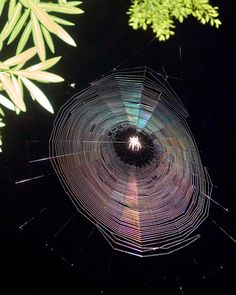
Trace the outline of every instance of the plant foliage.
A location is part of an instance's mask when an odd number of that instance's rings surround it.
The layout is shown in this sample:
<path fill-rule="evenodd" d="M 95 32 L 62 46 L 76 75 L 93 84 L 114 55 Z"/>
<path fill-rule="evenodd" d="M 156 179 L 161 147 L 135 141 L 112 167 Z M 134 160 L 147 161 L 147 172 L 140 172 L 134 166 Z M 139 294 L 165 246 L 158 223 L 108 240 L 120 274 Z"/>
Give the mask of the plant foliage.
<path fill-rule="evenodd" d="M 191 15 L 197 19 L 201 24 L 205 24 L 210 23 L 211 26 L 215 26 L 217 28 L 221 25 L 221 21 L 218 18 L 218 7 L 214 7 L 209 4 L 209 0 L 132 0 L 132 4 L 128 12 L 129 16 L 129 25 L 135 29 L 141 28 L 145 31 L 150 26 L 156 36 L 160 41 L 164 41 L 170 38 L 174 34 L 175 24 L 175 19 L 182 23 L 185 19 Z"/>
<path fill-rule="evenodd" d="M 0 26 L 0 51 L 10 44 L 18 40 L 15 56 L 11 57 L 4 61 L 0 61 L 0 129 L 6 125 L 3 121 L 4 113 L 4 107 L 19 114 L 26 111 L 26 107 L 24 99 L 24 88 L 27 89 L 32 99 L 36 101 L 48 111 L 54 113 L 53 108 L 45 94 L 42 91 L 32 80 L 44 83 L 53 83 L 62 82 L 64 79 L 57 75 L 46 71 L 58 62 L 61 57 L 54 57 L 47 60 L 47 46 L 53 55 L 55 51 L 53 39 L 55 35 L 66 43 L 72 46 L 77 46 L 73 39 L 62 26 L 72 26 L 75 24 L 63 18 L 55 15 L 60 14 L 80 14 L 84 11 L 77 7 L 82 1 L 71 1 L 61 0 L 48 2 L 37 0 L 0 0 L 0 18 L 5 11 L 7 20 L 5 24 Z M 24 65 L 37 55 L 41 62 L 34 65 L 26 67 Z M 25 50 L 32 36 L 34 47 Z M 2 136 L 0 131 L 0 153 L 2 150 Z"/>

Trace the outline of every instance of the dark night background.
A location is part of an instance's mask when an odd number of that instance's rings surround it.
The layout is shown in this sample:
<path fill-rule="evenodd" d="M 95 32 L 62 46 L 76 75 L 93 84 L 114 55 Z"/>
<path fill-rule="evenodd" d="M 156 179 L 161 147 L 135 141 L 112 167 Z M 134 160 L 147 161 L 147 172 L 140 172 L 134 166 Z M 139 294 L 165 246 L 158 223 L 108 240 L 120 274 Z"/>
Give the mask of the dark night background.
<path fill-rule="evenodd" d="M 84 2 L 81 7 L 85 10 L 85 15 L 67 17 L 77 22 L 76 27 L 68 27 L 68 31 L 78 43 L 77 49 L 70 47 L 58 40 L 56 42 L 57 54 L 63 56 L 62 61 L 51 70 L 64 77 L 66 82 L 59 84 L 40 84 L 52 103 L 56 112 L 74 94 L 117 66 L 125 67 L 146 66 L 163 73 L 163 66 L 169 75 L 181 78 L 169 80 L 191 115 L 188 122 L 198 145 L 203 163 L 207 167 L 215 187 L 211 196 L 225 207 L 229 208 L 230 214 L 212 204 L 210 210 L 210 217 L 196 231 L 202 235 L 200 239 L 188 247 L 167 256 L 142 259 L 113 251 L 94 226 L 78 213 L 64 192 L 48 161 L 28 165 L 30 159 L 41 158 L 48 155 L 48 141 L 55 116 L 49 114 L 27 97 L 27 101 L 29 112 L 18 117 L 8 113 L 4 130 L 4 152 L 0 157 L 0 229 L 1 237 L 0 266 L 1 270 L 0 283 L 1 294 L 13 294 L 13 291 L 35 294 L 59 293 L 66 294 L 171 294 L 175 295 L 236 294 L 235 280 L 236 244 L 216 226 L 210 219 L 214 220 L 235 238 L 236 195 L 235 186 L 235 123 L 236 107 L 233 87 L 235 83 L 235 73 L 234 68 L 235 54 L 233 46 L 235 39 L 234 13 L 233 1 L 210 0 L 211 4 L 220 6 L 220 13 L 223 24 L 219 30 L 201 25 L 191 17 L 182 24 L 177 24 L 176 35 L 169 41 L 162 43 L 155 40 L 151 43 L 153 36 L 152 32 L 135 31 L 128 27 L 128 18 L 126 14 L 130 3 L 126 0 L 96 0 Z M 15 181 L 36 176 L 49 173 L 46 177 L 22 184 L 15 185 Z M 76 82 L 76 90 L 69 86 L 71 82 Z M 20 231 L 19 226 L 31 219 Z M 67 224 L 55 238 L 54 236 L 62 227 Z M 179 54 L 180 46 L 182 51 L 182 60 Z"/>

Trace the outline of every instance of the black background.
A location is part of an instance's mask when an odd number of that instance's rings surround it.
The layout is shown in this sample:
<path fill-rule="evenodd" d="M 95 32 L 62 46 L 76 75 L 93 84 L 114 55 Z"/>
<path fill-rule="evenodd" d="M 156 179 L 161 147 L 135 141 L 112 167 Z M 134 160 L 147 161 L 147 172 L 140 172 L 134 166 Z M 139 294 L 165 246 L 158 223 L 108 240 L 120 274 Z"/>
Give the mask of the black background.
<path fill-rule="evenodd" d="M 17 117 L 9 112 L 5 120 L 8 125 L 4 129 L 4 152 L 0 157 L 0 195 L 1 268 L 0 285 L 1 294 L 13 294 L 13 290 L 31 294 L 61 293 L 66 294 L 186 294 L 194 295 L 213 294 L 235 294 L 235 243 L 214 224 L 210 218 L 214 220 L 231 235 L 236 237 L 235 228 L 236 205 L 235 198 L 235 123 L 236 107 L 234 93 L 235 76 L 234 67 L 235 55 L 233 45 L 235 38 L 233 1 L 211 1 L 212 4 L 220 6 L 220 13 L 223 24 L 219 30 L 202 25 L 190 18 L 182 24 L 177 24 L 176 35 L 167 42 L 161 43 L 155 40 L 151 42 L 153 35 L 151 31 L 134 31 L 127 25 L 129 1 L 121 0 L 96 0 L 84 2 L 82 6 L 86 13 L 78 17 L 74 16 L 68 18 L 76 20 L 77 26 L 67 29 L 78 43 L 77 49 L 70 47 L 60 41 L 56 41 L 57 54 L 63 56 L 61 62 L 52 70 L 64 77 L 66 82 L 59 84 L 40 85 L 52 102 L 56 113 L 71 95 L 85 87 L 91 82 L 117 67 L 148 66 L 157 71 L 163 73 L 163 66 L 168 75 L 180 78 L 169 80 L 191 115 L 188 122 L 198 145 L 203 163 L 207 167 L 215 187 L 212 195 L 214 199 L 229 209 L 229 214 L 212 203 L 209 217 L 197 231 L 202 237 L 190 246 L 170 255 L 145 259 L 134 257 L 114 251 L 110 247 L 93 225 L 78 213 L 64 193 L 60 183 L 48 161 L 32 164 L 27 163 L 32 159 L 48 156 L 48 141 L 55 116 L 50 115 L 27 97 L 28 112 Z M 44 174 L 50 174 L 45 177 L 22 184 L 15 185 L 16 181 Z M 66 227 L 55 238 L 54 235 L 70 219 Z M 69 86 L 71 82 L 76 82 L 76 90 Z M 18 228 L 32 218 L 22 229 Z M 182 58 L 180 58 L 179 48 L 181 48 Z"/>

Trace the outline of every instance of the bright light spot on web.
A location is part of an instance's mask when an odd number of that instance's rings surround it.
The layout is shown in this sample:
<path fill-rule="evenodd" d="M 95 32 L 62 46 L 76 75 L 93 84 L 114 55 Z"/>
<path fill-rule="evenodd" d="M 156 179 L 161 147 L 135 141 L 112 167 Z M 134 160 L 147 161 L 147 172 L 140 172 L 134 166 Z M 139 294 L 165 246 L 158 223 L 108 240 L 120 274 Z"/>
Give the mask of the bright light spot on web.
<path fill-rule="evenodd" d="M 130 137 L 129 142 L 129 148 L 133 149 L 131 150 L 134 151 L 139 151 L 141 148 L 141 142 L 140 144 L 138 136 L 132 136 L 134 137 Z"/>
<path fill-rule="evenodd" d="M 75 88 L 76 84 L 77 83 L 72 82 L 74 83 L 70 83 L 69 85 L 70 87 Z"/>

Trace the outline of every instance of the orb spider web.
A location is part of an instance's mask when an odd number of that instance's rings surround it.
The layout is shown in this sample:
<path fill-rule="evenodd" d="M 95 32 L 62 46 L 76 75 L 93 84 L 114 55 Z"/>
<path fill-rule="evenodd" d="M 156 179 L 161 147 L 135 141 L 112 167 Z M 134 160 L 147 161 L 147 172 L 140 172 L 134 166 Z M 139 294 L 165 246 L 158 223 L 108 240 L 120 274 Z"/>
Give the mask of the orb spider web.
<path fill-rule="evenodd" d="M 50 140 L 50 155 L 51 162 L 65 190 L 78 211 L 91 221 L 114 249 L 141 257 L 168 254 L 186 246 L 198 239 L 200 234 L 194 234 L 198 226 L 208 217 L 212 188 L 212 183 L 207 171 L 202 165 L 198 149 L 186 121 L 189 114 L 168 83 L 166 77 L 146 67 L 117 70 L 94 82 L 86 89 L 72 97 L 60 110 L 55 120 Z M 131 137 L 140 139 L 141 146 L 139 150 L 129 149 Z"/>

